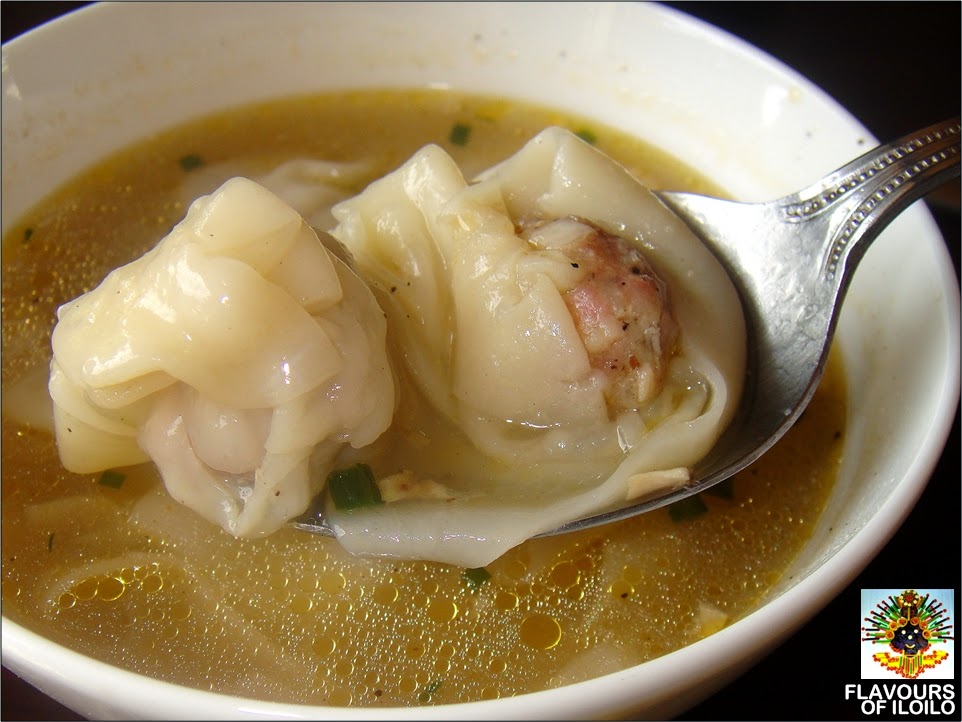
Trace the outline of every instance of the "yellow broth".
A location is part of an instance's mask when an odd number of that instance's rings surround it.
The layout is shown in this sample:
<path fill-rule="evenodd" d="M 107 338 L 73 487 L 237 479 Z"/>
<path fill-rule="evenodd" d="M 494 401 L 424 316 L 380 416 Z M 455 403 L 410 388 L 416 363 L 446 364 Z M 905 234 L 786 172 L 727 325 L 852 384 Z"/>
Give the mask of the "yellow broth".
<path fill-rule="evenodd" d="M 333 540 L 288 529 L 261 540 L 237 540 L 169 499 L 152 466 L 123 469 L 120 488 L 98 475 L 75 475 L 61 468 L 51 434 L 2 419 L 2 599 L 4 616 L 69 647 L 110 663 L 184 685 L 226 693 L 295 703 L 402 706 L 473 701 L 519 694 L 581 680 L 655 658 L 710 634 L 755 609 L 808 539 L 835 480 L 844 431 L 845 395 L 840 363 L 833 355 L 823 382 L 800 422 L 770 453 L 715 494 L 702 494 L 703 508 L 673 507 L 595 530 L 529 541 L 488 566 L 487 576 L 440 564 L 351 557 Z M 3 239 L 2 300 L 2 381 L 4 392 L 49 363 L 49 338 L 58 305 L 96 286 L 109 270 L 138 256 L 159 240 L 187 211 L 176 190 L 189 174 L 227 162 L 256 175 L 293 156 L 368 163 L 348 190 L 355 193 L 429 142 L 441 144 L 470 175 L 508 156 L 546 125 L 562 125 L 589 138 L 649 186 L 719 193 L 707 179 L 650 146 L 589 121 L 539 107 L 437 91 L 404 93 L 372 91 L 292 99 L 235 110 L 184 125 L 126 149 L 70 182 L 27 214 Z"/>

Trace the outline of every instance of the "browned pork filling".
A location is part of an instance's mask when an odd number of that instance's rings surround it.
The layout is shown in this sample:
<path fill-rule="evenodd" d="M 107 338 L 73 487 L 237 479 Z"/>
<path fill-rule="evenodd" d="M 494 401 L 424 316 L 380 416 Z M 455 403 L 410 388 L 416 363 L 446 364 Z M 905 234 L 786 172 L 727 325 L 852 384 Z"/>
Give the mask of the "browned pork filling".
<path fill-rule="evenodd" d="M 585 274 L 580 282 L 564 294 L 564 299 L 587 349 L 592 367 L 604 372 L 610 381 L 604 396 L 613 411 L 638 408 L 651 401 L 663 388 L 669 361 L 676 347 L 679 330 L 672 314 L 667 286 L 656 274 L 639 249 L 624 238 L 606 232 L 581 219 L 564 218 L 552 221 L 522 224 L 522 234 L 537 246 L 545 243 L 560 250 Z"/>

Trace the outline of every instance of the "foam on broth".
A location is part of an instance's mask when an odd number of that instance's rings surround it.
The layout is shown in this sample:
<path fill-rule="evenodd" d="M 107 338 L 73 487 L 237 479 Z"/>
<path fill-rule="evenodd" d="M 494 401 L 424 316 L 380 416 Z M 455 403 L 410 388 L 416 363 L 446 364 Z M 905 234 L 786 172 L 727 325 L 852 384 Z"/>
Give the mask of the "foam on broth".
<path fill-rule="evenodd" d="M 71 475 L 60 466 L 52 435 L 4 417 L 2 427 L 2 597 L 4 616 L 74 649 L 128 669 L 202 689 L 295 703 L 400 706 L 471 701 L 508 696 L 573 682 L 648 660 L 702 638 L 754 609 L 806 542 L 830 491 L 841 453 L 845 406 L 841 366 L 834 355 L 818 392 L 800 421 L 769 454 L 715 493 L 702 495 L 704 510 L 688 503 L 594 530 L 526 542 L 487 567 L 490 578 L 441 564 L 351 557 L 333 540 L 287 529 L 263 540 L 236 539 L 169 499 L 151 466 L 124 469 L 120 488 L 100 483 L 100 475 Z M 449 151 L 468 176 L 510 155 L 546 125 L 562 125 L 586 136 L 652 187 L 720 193 L 697 173 L 651 147 L 586 120 L 527 105 L 445 92 L 369 92 L 300 98 L 243 108 L 185 125 L 125 150 L 69 183 L 26 215 L 3 240 L 3 393 L 46 366 L 56 306 L 96 286 L 109 270 L 140 256 L 186 213 L 182 185 L 218 166 L 256 175 L 293 156 L 363 164 L 363 173 L 345 183 L 351 193 L 396 167 L 422 146 L 433 141 Z"/>

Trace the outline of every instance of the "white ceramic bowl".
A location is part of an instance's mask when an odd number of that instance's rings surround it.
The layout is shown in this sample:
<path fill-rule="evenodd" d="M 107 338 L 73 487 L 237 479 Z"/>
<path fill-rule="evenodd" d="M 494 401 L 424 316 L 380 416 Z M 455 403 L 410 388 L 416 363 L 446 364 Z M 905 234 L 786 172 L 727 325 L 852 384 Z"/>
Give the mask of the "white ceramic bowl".
<path fill-rule="evenodd" d="M 137 3 L 87 8 L 9 43 L 3 48 L 3 229 L 48 191 L 108 152 L 179 121 L 238 103 L 326 88 L 376 86 L 438 86 L 516 97 L 579 112 L 647 139 L 694 166 L 744 200 L 766 200 L 797 189 L 863 152 L 874 139 L 850 114 L 804 78 L 743 43 L 672 10 L 649 4 L 488 4 Z M 811 543 L 767 603 L 751 615 L 707 639 L 643 665 L 569 687 L 489 702 L 415 709 L 326 709 L 238 699 L 182 688 L 113 668 L 50 642 L 4 618 L 3 664 L 54 698 L 90 718 L 244 718 L 383 719 L 661 717 L 676 715 L 734 678 L 826 605 L 884 545 L 919 496 L 943 447 L 959 398 L 959 287 L 937 229 L 925 209 L 917 205 L 899 217 L 869 251 L 850 290 L 838 331 L 849 383 L 850 418 L 839 484 Z M 914 354 L 899 353 L 909 335 Z"/>

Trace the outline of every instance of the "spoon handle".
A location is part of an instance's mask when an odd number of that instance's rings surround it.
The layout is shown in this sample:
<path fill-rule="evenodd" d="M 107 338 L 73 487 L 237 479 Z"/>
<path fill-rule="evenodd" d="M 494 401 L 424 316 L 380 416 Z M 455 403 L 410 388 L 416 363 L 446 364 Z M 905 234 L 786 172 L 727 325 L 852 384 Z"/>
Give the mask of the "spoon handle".
<path fill-rule="evenodd" d="M 953 176 L 959 176 L 960 120 L 956 118 L 933 125 L 877 147 L 805 189 L 774 203 L 782 207 L 785 222 L 807 223 L 817 216 L 830 215 L 829 234 L 825 239 L 822 273 L 826 282 L 837 279 L 836 293 L 842 293 L 863 254 L 888 223 L 910 204 Z"/>

